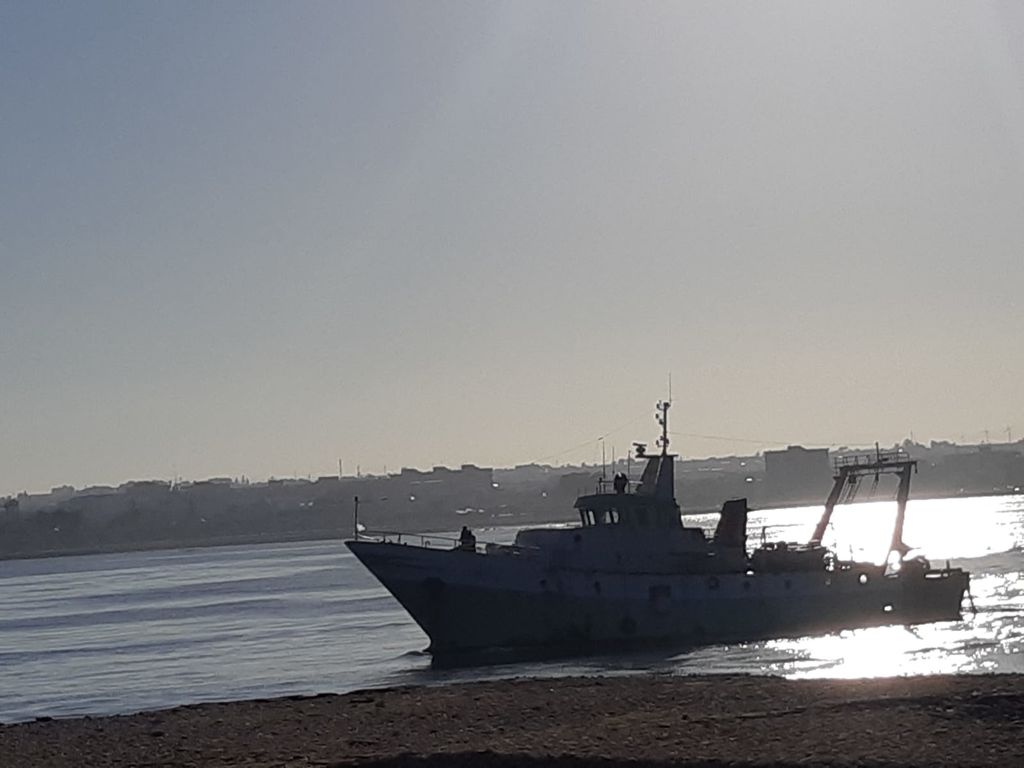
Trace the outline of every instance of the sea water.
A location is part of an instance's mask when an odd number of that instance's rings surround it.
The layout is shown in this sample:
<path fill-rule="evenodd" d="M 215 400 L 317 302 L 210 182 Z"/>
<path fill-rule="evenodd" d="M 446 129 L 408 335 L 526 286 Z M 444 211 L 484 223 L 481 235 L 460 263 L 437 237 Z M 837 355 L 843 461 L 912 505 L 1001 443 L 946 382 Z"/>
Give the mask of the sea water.
<path fill-rule="evenodd" d="M 728 673 L 776 674 L 791 677 L 862 677 L 906 674 L 1024 672 L 1024 495 L 947 500 L 913 500 L 909 505 L 904 539 L 939 566 L 947 561 L 971 570 L 973 611 L 965 600 L 965 620 L 909 627 L 880 627 L 798 639 L 713 646 L 682 653 L 618 655 L 440 671 L 431 669 L 424 633 L 339 541 L 290 543 L 96 555 L 0 562 L 0 722 L 50 717 L 125 713 L 192 703 L 346 691 L 360 688 L 520 676 L 658 673 L 669 674 Z M 884 557 L 894 517 L 893 504 L 867 503 L 838 508 L 830 535 L 840 555 L 879 561 Z M 752 513 L 748 528 L 752 540 L 807 540 L 822 508 L 806 507 Z M 514 528 L 477 529 L 479 540 L 511 542 Z M 713 528 L 716 515 L 686 517 L 686 524 Z"/>

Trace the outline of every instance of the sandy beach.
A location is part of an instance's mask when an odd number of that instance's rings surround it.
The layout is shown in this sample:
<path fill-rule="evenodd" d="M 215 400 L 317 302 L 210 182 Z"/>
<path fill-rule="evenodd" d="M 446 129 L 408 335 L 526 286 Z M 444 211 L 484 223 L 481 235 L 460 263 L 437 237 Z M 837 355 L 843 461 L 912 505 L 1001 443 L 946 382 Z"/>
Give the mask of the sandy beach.
<path fill-rule="evenodd" d="M 1024 676 L 1008 675 L 904 678 L 848 681 L 795 681 L 758 677 L 639 677 L 532 679 L 362 691 L 348 694 L 198 705 L 115 717 L 44 720 L 0 726 L 0 764 L 6 768 L 33 766 L 136 766 L 479 765 L 483 766 L 808 765 L 1016 766 L 1024 764 Z"/>

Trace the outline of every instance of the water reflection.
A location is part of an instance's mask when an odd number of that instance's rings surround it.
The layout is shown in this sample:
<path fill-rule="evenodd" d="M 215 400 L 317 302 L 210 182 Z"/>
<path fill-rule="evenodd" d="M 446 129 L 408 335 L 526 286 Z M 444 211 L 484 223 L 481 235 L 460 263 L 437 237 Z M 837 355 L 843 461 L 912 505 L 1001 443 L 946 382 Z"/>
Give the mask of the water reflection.
<path fill-rule="evenodd" d="M 1018 496 L 981 499 L 954 499 L 911 502 L 908 511 L 905 540 L 934 562 L 948 560 L 972 572 L 971 591 L 963 620 L 906 627 L 898 626 L 852 630 L 826 636 L 774 641 L 764 644 L 769 656 L 783 656 L 764 665 L 765 671 L 794 678 L 852 678 L 950 673 L 1024 672 L 1024 498 Z M 831 538 L 839 552 L 881 563 L 895 514 L 892 503 L 877 502 L 837 508 Z M 785 521 L 775 524 L 774 533 L 800 540 L 811 524 L 805 518 L 810 510 L 778 510 Z M 762 513 L 770 520 L 775 513 Z"/>
<path fill-rule="evenodd" d="M 790 656 L 790 660 L 769 666 L 766 671 L 794 678 L 861 678 L 927 674 L 981 672 L 991 670 L 994 665 L 984 659 L 984 653 L 968 652 L 971 631 L 959 623 L 951 630 L 934 625 L 909 627 L 895 626 L 846 631 L 832 635 L 788 641 L 773 641 L 769 646 Z"/>
<path fill-rule="evenodd" d="M 75 557 L 0 563 L 0 722 L 43 715 L 105 714 L 203 701 L 349 690 L 360 687 L 518 676 L 744 673 L 808 677 L 865 677 L 946 672 L 1024 672 L 1024 497 L 910 501 L 905 539 L 933 561 L 949 560 L 971 572 L 975 613 L 961 622 L 856 630 L 828 636 L 700 648 L 681 652 L 540 662 L 439 673 L 430 670 L 425 636 L 398 605 L 337 541 Z M 872 559 L 884 557 L 895 511 L 893 504 L 871 503 L 838 508 L 830 534 L 841 553 Z M 755 511 L 751 516 L 752 545 L 763 527 L 769 540 L 807 541 L 822 508 Z M 512 541 L 514 527 L 479 531 L 482 540 Z M 685 523 L 713 529 L 718 515 L 688 517 Z"/>

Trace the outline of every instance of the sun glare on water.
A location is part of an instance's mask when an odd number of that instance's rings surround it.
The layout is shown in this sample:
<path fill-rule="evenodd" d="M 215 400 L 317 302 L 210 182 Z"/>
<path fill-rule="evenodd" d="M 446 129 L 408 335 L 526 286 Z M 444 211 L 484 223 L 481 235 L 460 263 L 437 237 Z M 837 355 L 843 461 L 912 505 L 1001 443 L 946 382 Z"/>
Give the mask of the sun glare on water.
<path fill-rule="evenodd" d="M 912 554 L 927 557 L 935 568 L 950 563 L 972 572 L 969 595 L 964 599 L 964 620 L 911 626 L 889 626 L 842 631 L 830 635 L 768 641 L 759 654 L 766 672 L 793 678 L 861 678 L 913 675 L 1020 671 L 1024 636 L 1024 572 L 1021 568 L 1024 533 L 1023 498 L 1004 497 L 916 500 L 909 501 L 903 538 Z M 887 500 L 837 506 L 825 542 L 841 558 L 883 564 L 886 560 L 896 515 L 896 503 Z M 764 525 L 766 539 L 807 540 L 822 507 L 758 512 L 752 516 L 752 531 Z"/>
<path fill-rule="evenodd" d="M 964 648 L 972 633 L 968 626 L 960 629 L 939 625 L 923 625 L 914 627 L 893 626 L 851 630 L 828 636 L 769 642 L 769 649 L 792 656 L 792 660 L 776 664 L 771 671 L 793 678 L 840 678 L 845 679 L 932 674 L 944 674 L 987 671 L 993 665 L 968 653 Z"/>
<path fill-rule="evenodd" d="M 1024 542 L 1024 531 L 1021 527 L 1019 514 L 1006 515 L 1007 511 L 1019 513 L 1020 497 L 980 500 L 975 498 L 913 500 L 908 501 L 903 538 L 914 554 L 920 554 L 939 564 L 946 559 L 973 558 L 1010 550 Z M 890 499 L 837 506 L 823 542 L 841 558 L 883 564 L 886 560 L 896 517 L 896 503 Z M 806 542 L 823 507 L 805 507 L 765 511 L 752 517 L 751 531 L 764 523 L 768 540 L 781 539 Z"/>

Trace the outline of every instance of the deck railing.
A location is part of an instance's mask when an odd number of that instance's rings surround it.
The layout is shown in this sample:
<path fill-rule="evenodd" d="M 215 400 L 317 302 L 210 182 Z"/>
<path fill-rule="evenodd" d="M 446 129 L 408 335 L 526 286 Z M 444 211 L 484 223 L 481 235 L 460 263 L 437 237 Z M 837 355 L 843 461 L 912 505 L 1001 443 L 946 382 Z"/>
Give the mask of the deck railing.
<path fill-rule="evenodd" d="M 888 449 L 867 453 L 859 453 L 833 457 L 833 469 L 838 470 L 844 467 L 873 467 L 877 465 L 902 464 L 913 462 L 909 454 L 900 449 Z"/>
<path fill-rule="evenodd" d="M 431 534 L 424 534 L 384 530 L 361 530 L 356 535 L 356 540 L 375 541 L 387 543 L 410 544 L 426 548 L 439 549 L 456 549 L 460 543 L 459 539 L 447 536 Z"/>
<path fill-rule="evenodd" d="M 355 540 L 399 544 L 439 550 L 451 550 L 464 549 L 461 540 L 454 537 L 441 535 L 379 530 L 359 530 L 355 536 Z M 537 548 L 508 544 L 499 544 L 490 542 L 476 541 L 472 551 L 481 554 L 520 554 L 534 552 Z"/>

